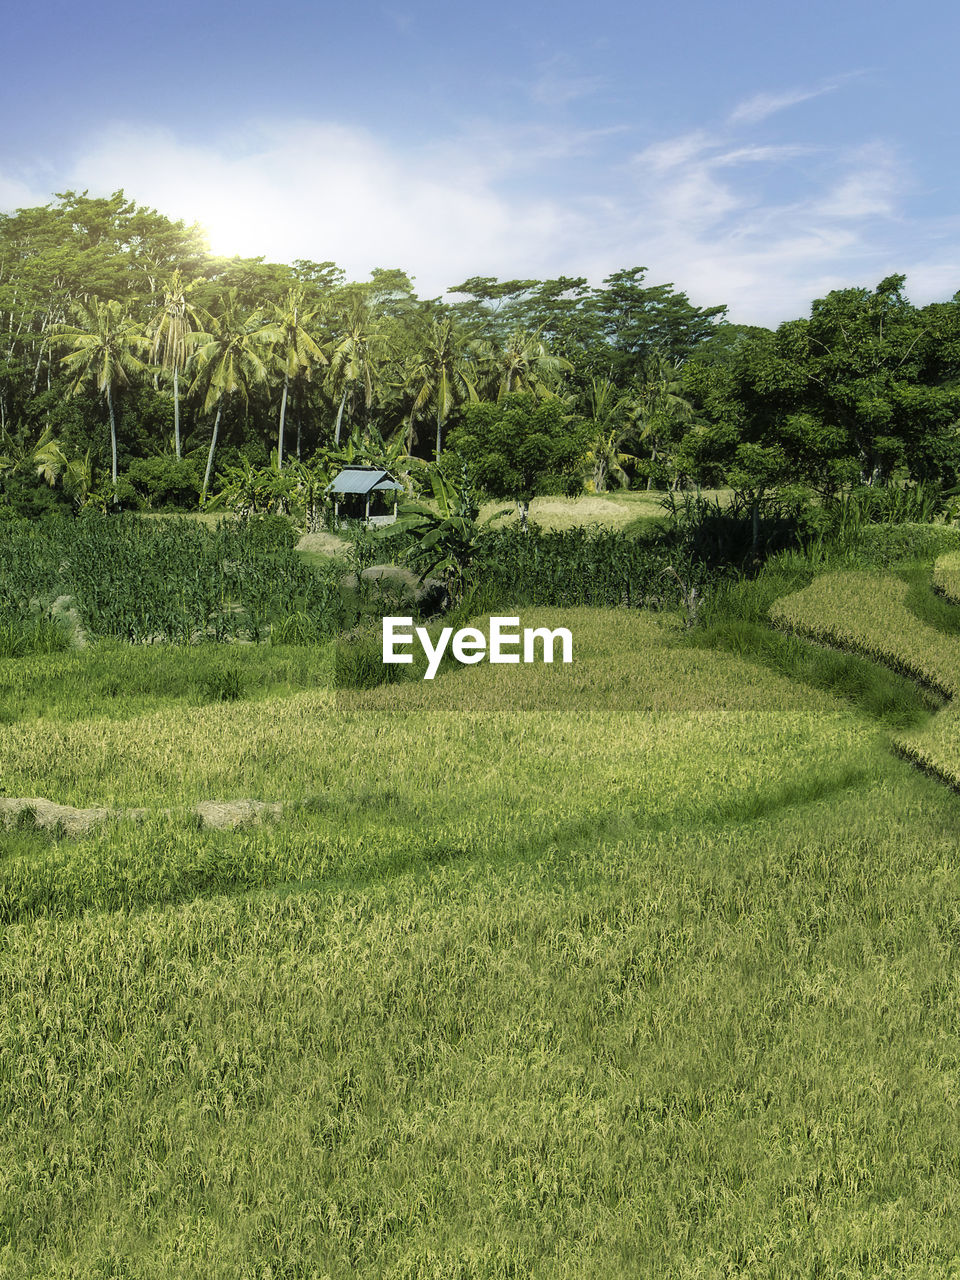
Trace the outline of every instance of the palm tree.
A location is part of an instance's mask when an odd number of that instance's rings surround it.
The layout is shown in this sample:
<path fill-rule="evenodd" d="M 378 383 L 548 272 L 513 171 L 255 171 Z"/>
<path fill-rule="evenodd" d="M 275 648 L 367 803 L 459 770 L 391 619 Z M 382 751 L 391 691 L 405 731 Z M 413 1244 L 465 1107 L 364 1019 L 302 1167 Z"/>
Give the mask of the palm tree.
<path fill-rule="evenodd" d="M 502 347 L 491 351 L 488 357 L 495 377 L 499 379 L 497 396 L 498 400 L 515 391 L 531 391 L 541 397 L 552 393 L 559 374 L 572 369 L 571 364 L 563 358 L 552 355 L 541 335 L 541 330 L 531 333 L 518 328 L 510 336 Z"/>
<path fill-rule="evenodd" d="M 144 371 L 145 366 L 135 353 L 144 353 L 151 345 L 140 328 L 118 300 L 101 301 L 96 298 L 90 305 L 79 305 L 80 326 L 62 326 L 52 337 L 72 348 L 62 359 L 62 363 L 73 377 L 70 394 L 76 394 L 85 383 L 92 381 L 106 400 L 110 424 L 112 457 L 111 476 L 114 491 L 117 483 L 117 440 L 114 401 L 114 390 L 128 384 L 133 376 Z"/>
<path fill-rule="evenodd" d="M 303 288 L 297 287 L 290 290 L 282 304 L 274 306 L 275 313 L 274 328 L 276 334 L 277 350 L 284 372 L 278 431 L 277 456 L 278 468 L 282 467 L 284 452 L 284 433 L 287 402 L 290 387 L 301 375 L 309 382 L 314 364 L 328 364 L 328 358 L 306 328 L 317 319 L 317 310 L 305 307 Z"/>
<path fill-rule="evenodd" d="M 588 457 L 591 464 L 591 476 L 596 493 L 606 492 L 608 477 L 613 476 L 623 488 L 629 481 L 623 464 L 636 460 L 634 455 L 627 450 L 637 429 L 629 416 L 630 402 L 621 394 L 611 379 L 593 377 L 588 395 L 588 410 L 592 428 L 592 440 Z"/>
<path fill-rule="evenodd" d="M 413 425 L 416 414 L 429 404 L 433 404 L 436 426 L 436 459 L 441 455 L 443 428 L 453 409 L 465 400 L 476 402 L 478 398 L 476 387 L 476 358 L 469 346 L 455 330 L 449 320 L 433 321 L 431 333 L 408 375 L 407 384 L 418 388 L 410 414 L 408 453 L 413 447 Z"/>
<path fill-rule="evenodd" d="M 648 360 L 642 381 L 629 397 L 629 411 L 639 439 L 649 444 L 651 467 L 657 462 L 662 446 L 678 426 L 690 423 L 694 416 L 693 406 L 683 394 L 682 382 L 678 366 L 672 364 L 658 352 Z M 646 485 L 649 490 L 653 484 L 652 469 Z"/>
<path fill-rule="evenodd" d="M 203 412 L 210 413 L 216 406 L 216 412 L 202 489 L 201 502 L 205 500 L 211 476 L 223 406 L 237 392 L 246 400 L 252 384 L 266 381 L 268 370 L 261 352 L 275 336 L 275 331 L 262 323 L 263 315 L 260 308 L 245 316 L 239 307 L 236 289 L 230 289 L 223 302 L 220 317 L 209 316 L 210 332 L 198 333 L 191 364 L 195 372 L 190 392 L 203 392 Z"/>
<path fill-rule="evenodd" d="M 165 291 L 163 306 L 155 317 L 150 327 L 152 339 L 152 357 L 155 362 L 159 359 L 160 366 L 163 371 L 172 373 L 174 402 L 175 450 L 177 459 L 181 458 L 179 374 L 186 365 L 197 318 L 196 310 L 188 303 L 180 272 L 178 268 L 174 273 L 169 286 Z"/>
<path fill-rule="evenodd" d="M 334 446 L 339 447 L 342 422 L 348 396 L 355 397 L 362 390 L 365 408 L 369 410 L 373 403 L 377 365 L 384 348 L 384 334 L 364 302 L 359 302 L 345 319 L 345 329 L 341 338 L 334 341 L 329 361 L 328 388 L 340 401 L 335 424 Z"/>

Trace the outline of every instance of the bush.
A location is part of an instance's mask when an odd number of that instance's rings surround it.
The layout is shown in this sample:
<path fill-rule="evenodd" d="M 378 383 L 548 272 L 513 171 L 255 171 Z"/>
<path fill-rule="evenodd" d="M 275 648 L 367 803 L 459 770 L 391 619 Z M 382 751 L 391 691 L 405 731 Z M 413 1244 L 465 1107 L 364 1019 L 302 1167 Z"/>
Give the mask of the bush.
<path fill-rule="evenodd" d="M 200 683 L 201 696 L 207 702 L 227 702 L 236 701 L 243 697 L 245 690 L 244 674 L 237 664 L 220 664 L 207 674 Z"/>
<path fill-rule="evenodd" d="M 29 620 L 7 616 L 0 616 L 0 658 L 21 657 L 27 654 L 46 654 L 65 651 L 70 645 L 70 639 L 64 628 L 48 617 L 35 617 Z"/>
<path fill-rule="evenodd" d="M 932 561 L 942 554 L 960 548 L 960 534 L 955 527 L 937 524 L 902 523 L 868 525 L 861 531 L 858 541 L 858 549 L 863 560 L 867 563 L 885 567 L 900 560 L 913 560 Z"/>
<path fill-rule="evenodd" d="M 132 461 L 124 477 L 143 504 L 152 509 L 188 509 L 197 507 L 200 493 L 201 479 L 197 464 L 190 458 L 177 459 L 169 456 L 155 456 Z"/>
<path fill-rule="evenodd" d="M 382 640 L 379 632 L 357 629 L 337 638 L 335 650 L 335 688 L 345 690 L 356 690 L 373 688 L 383 684 L 394 683 L 411 678 L 411 666 L 384 663 L 382 659 Z"/>
<path fill-rule="evenodd" d="M 61 489 L 52 488 L 36 476 L 19 473 L 9 473 L 0 480 L 0 508 L 10 512 L 14 517 L 35 520 L 51 514 L 73 514 L 74 503 Z"/>
<path fill-rule="evenodd" d="M 298 541 L 298 535 L 287 518 L 276 513 L 252 515 L 241 521 L 237 527 L 242 529 L 242 541 L 244 549 L 247 553 L 258 554 L 292 551 Z M 221 528 L 229 529 L 231 525 L 225 524 Z"/>

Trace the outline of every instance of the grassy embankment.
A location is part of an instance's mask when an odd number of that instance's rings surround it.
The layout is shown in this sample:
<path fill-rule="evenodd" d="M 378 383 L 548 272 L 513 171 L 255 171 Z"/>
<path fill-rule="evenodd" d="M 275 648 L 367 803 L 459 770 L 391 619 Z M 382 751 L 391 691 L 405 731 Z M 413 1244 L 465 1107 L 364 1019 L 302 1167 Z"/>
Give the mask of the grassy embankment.
<path fill-rule="evenodd" d="M 951 701 L 925 728 L 897 735 L 895 742 L 901 753 L 960 789 L 960 609 L 931 595 L 929 570 L 925 586 L 915 569 L 901 577 L 888 572 L 850 570 L 821 575 L 799 592 L 780 600 L 771 611 L 773 621 L 827 643 L 856 650 L 920 681 Z M 933 581 L 941 586 L 935 570 Z"/>
<path fill-rule="evenodd" d="M 150 808 L 144 822 L 115 822 L 72 842 L 28 829 L 7 833 L 0 877 L 5 942 L 0 955 L 0 1273 L 6 1277 L 507 1277 L 947 1274 L 960 1248 L 958 1142 L 960 890 L 954 870 L 959 799 L 888 754 L 884 727 L 855 708 L 730 654 L 680 647 L 662 623 L 630 612 L 566 611 L 523 618 L 571 626 L 577 643 L 573 667 L 469 668 L 437 680 L 345 694 L 310 650 L 232 650 L 253 695 L 225 705 L 203 701 L 208 649 L 151 650 L 149 660 L 106 648 L 0 662 L 2 793 Z M 236 832 L 200 831 L 182 808 L 193 797 L 286 800 L 284 820 Z"/>
<path fill-rule="evenodd" d="M 952 551 L 938 557 L 933 569 L 933 583 L 935 588 L 949 600 L 955 603 L 960 603 L 960 551 Z"/>

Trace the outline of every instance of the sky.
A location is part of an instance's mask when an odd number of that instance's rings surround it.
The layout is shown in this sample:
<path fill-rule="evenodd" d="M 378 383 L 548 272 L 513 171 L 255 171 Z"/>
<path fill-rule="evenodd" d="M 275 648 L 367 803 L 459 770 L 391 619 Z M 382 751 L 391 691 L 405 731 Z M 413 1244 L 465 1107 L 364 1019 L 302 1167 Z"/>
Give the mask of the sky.
<path fill-rule="evenodd" d="M 276 10 L 244 0 L 168 0 L 163 6 L 39 1 L 13 7 L 4 21 L 4 75 L 0 81 L 0 211 L 48 203 L 56 191 L 125 192 L 129 198 L 205 228 L 212 252 L 264 256 L 270 261 L 333 260 L 358 280 L 377 267 L 402 267 L 423 297 L 435 297 L 471 276 L 542 278 L 583 275 L 595 286 L 617 268 L 645 266 L 649 283 L 672 282 L 699 305 L 727 304 L 733 321 L 771 325 L 808 313 L 811 301 L 836 287 L 874 285 L 894 271 L 907 274 L 907 293 L 916 304 L 951 297 L 960 287 L 960 79 L 955 69 L 960 10 L 951 0 L 712 1 L 556 0 L 552 3 L 314 2 L 291 0 Z"/>

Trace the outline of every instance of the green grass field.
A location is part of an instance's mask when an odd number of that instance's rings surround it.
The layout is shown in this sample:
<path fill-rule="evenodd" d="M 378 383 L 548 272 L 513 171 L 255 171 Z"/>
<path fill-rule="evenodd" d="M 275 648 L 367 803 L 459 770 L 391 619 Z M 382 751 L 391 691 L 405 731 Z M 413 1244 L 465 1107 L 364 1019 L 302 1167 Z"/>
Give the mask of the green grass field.
<path fill-rule="evenodd" d="M 336 690 L 324 649 L 109 647 L 0 661 L 0 794 L 148 810 L 141 820 L 115 818 L 74 840 L 21 823 L 6 833 L 0 869 L 0 1275 L 7 1277 L 220 1277 L 947 1276 L 960 1252 L 960 1124 L 958 1120 L 960 907 L 955 848 L 960 799 L 894 756 L 884 721 L 757 661 L 683 642 L 669 623 L 629 611 L 567 610 L 522 619 L 572 628 L 576 659 L 570 667 L 476 667 L 364 692 Z M 283 801 L 283 818 L 235 831 L 200 830 L 189 806 L 198 799 Z M 224 661 L 236 666 L 240 698 L 216 699 Z"/>

